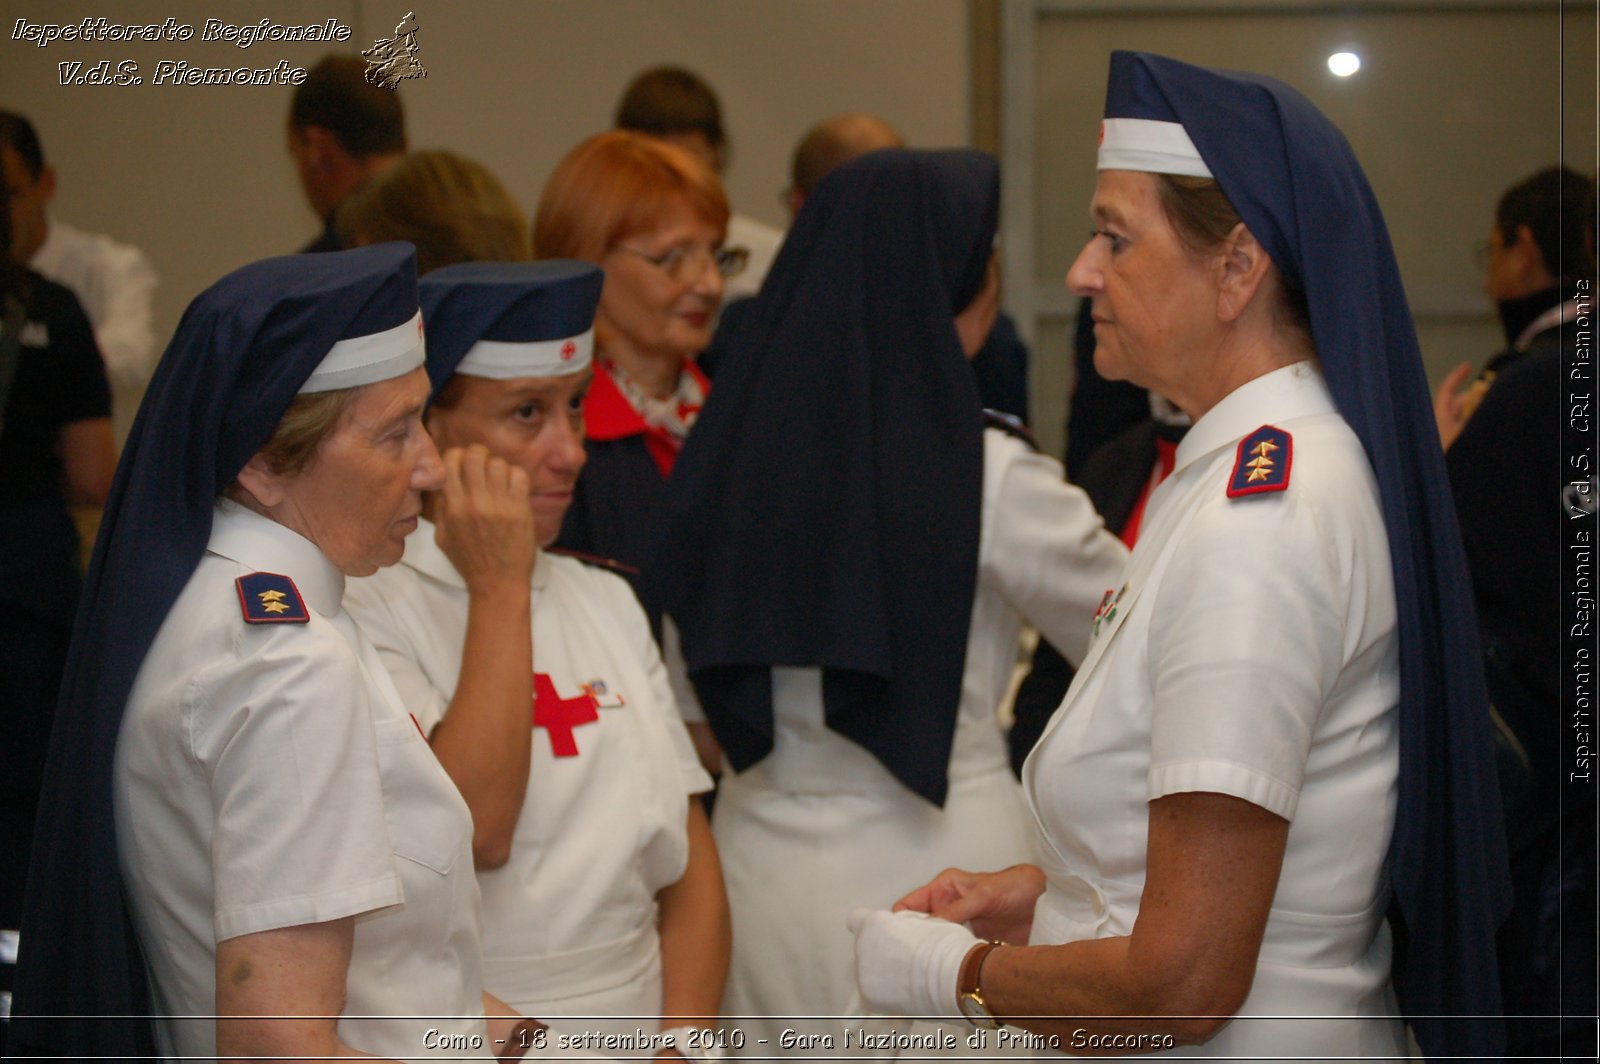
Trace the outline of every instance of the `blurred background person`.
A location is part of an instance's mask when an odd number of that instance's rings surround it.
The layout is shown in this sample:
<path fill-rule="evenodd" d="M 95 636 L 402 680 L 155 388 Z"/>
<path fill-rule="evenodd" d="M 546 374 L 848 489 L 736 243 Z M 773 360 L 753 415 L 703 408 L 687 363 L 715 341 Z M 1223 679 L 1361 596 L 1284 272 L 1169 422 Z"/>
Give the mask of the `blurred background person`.
<path fill-rule="evenodd" d="M 1498 202 L 1487 240 L 1481 247 L 1485 275 L 1482 289 L 1495 305 L 1507 346 L 1473 376 L 1471 363 L 1461 362 L 1435 392 L 1435 409 L 1443 448 L 1450 449 L 1498 374 L 1537 350 L 1557 348 L 1576 334 L 1569 326 L 1578 316 L 1578 297 L 1586 290 L 1592 295 L 1596 259 L 1595 234 L 1595 182 L 1566 167 L 1552 167 L 1536 172 L 1505 191 Z"/>
<path fill-rule="evenodd" d="M 0 183 L 0 606 L 0 703 L 6 714 L 6 741 L 0 749 L 0 1021 L 8 1016 L 27 868 L 43 768 L 81 585 L 79 536 L 68 507 L 103 505 L 115 467 L 108 379 L 88 320 L 71 291 L 23 267 L 10 253 L 9 189 Z"/>
<path fill-rule="evenodd" d="M 574 258 L 599 264 L 606 272 L 596 320 L 595 373 L 583 404 L 588 461 L 556 546 L 615 560 L 635 569 L 644 565 L 655 528 L 667 479 L 706 399 L 708 383 L 693 359 L 708 344 L 726 280 L 741 270 L 745 256 L 725 245 L 728 203 L 716 176 L 683 150 L 639 133 L 612 131 L 587 139 L 565 157 L 547 181 L 535 215 L 533 241 L 536 258 Z M 659 611 L 647 574 L 633 576 L 635 588 L 659 634 Z"/>
<path fill-rule="evenodd" d="M 346 580 L 398 562 L 426 490 L 440 486 L 444 470 L 421 422 L 428 391 L 412 249 L 394 244 L 328 255 L 271 259 L 235 271 L 196 297 L 162 360 L 118 472 L 70 651 L 27 891 L 12 1047 L 74 1057 L 151 1055 L 150 1035 L 165 1057 L 333 1056 L 354 1050 L 392 1057 L 450 1054 L 509 1035 L 514 1021 L 482 991 L 477 888 L 471 869 L 471 814 L 396 695 L 379 658 L 340 606 Z"/>
<path fill-rule="evenodd" d="M 288 147 L 306 200 L 324 226 L 320 235 L 302 248 L 301 252 L 326 252 L 344 248 L 335 225 L 335 210 L 350 194 L 399 161 L 407 151 L 403 110 L 398 93 L 366 81 L 366 64 L 358 55 L 328 55 L 309 70 L 293 94 L 288 120 Z"/>
<path fill-rule="evenodd" d="M 44 155 L 39 137 L 29 120 L 16 112 L 0 111 L 0 173 L 11 195 L 12 257 L 46 278 L 71 290 L 89 319 L 113 389 L 133 393 L 133 402 L 152 373 L 157 353 L 152 318 L 152 302 L 158 276 L 142 251 L 105 235 L 86 232 L 53 218 L 47 210 L 57 191 L 57 174 Z"/>
<path fill-rule="evenodd" d="M 879 118 L 863 114 L 845 114 L 826 119 L 806 132 L 796 146 L 791 161 L 790 180 L 782 195 L 791 224 L 814 187 L 829 172 L 863 154 L 889 147 L 905 147 L 905 142 L 900 133 Z M 733 341 L 733 337 L 753 306 L 757 285 L 736 291 L 730 285 L 711 343 L 700 355 L 696 363 L 709 378 L 714 378 Z"/>
<path fill-rule="evenodd" d="M 1514 893 L 1513 911 L 1500 940 L 1510 1056 L 1594 1056 L 1596 1024 L 1583 1016 L 1595 1003 L 1596 922 L 1595 805 L 1592 788 L 1574 785 L 1562 763 L 1571 723 L 1561 703 L 1564 684 L 1561 567 L 1573 517 L 1563 493 L 1570 482 L 1589 483 L 1589 511 L 1593 513 L 1593 471 L 1562 465 L 1564 433 L 1572 455 L 1593 439 L 1558 416 L 1575 381 L 1563 375 L 1592 359 L 1595 300 L 1595 190 L 1593 181 L 1565 167 L 1541 170 L 1506 190 L 1496 206 L 1487 246 L 1485 290 L 1496 302 L 1508 345 L 1464 388 L 1465 362 L 1437 392 L 1436 411 L 1475 599 L 1490 697 L 1504 736 L 1499 762 Z"/>
<path fill-rule="evenodd" d="M 1033 859 L 1031 830 L 996 717 L 1025 619 L 1081 653 L 1095 605 L 1116 580 L 1127 554 L 1053 462 L 1006 428 L 986 424 L 969 365 L 998 313 L 999 277 L 993 247 L 999 208 L 998 165 L 982 152 L 886 150 L 865 155 L 825 177 L 799 214 L 671 481 L 655 570 L 702 704 L 735 772 L 725 776 L 713 819 L 734 919 L 734 956 L 723 1013 L 744 1018 L 752 1037 L 777 1037 L 784 1026 L 837 1035 L 837 1023 L 794 1019 L 842 1014 L 853 994 L 846 915 L 857 905 L 886 903 L 926 875 L 979 854 L 1001 864 Z"/>
<path fill-rule="evenodd" d="M 345 199 L 336 212 L 335 226 L 341 245 L 351 247 L 402 239 L 416 246 L 419 274 L 424 275 L 446 265 L 471 261 L 526 261 L 531 255 L 528 218 L 495 174 L 476 162 L 451 152 L 430 150 L 411 153 Z"/>
<path fill-rule="evenodd" d="M 443 490 L 429 494 L 402 564 L 350 586 L 350 610 L 385 660 L 398 689 L 473 811 L 475 856 L 484 899 L 485 984 L 523 1013 L 554 1019 L 558 1031 L 631 1034 L 655 1016 L 691 1057 L 684 1025 L 705 1026 L 716 1015 L 727 965 L 728 917 L 714 842 L 696 794 L 710 788 L 678 713 L 647 619 L 626 581 L 603 569 L 550 551 L 585 460 L 580 407 L 591 375 L 592 323 L 604 276 L 588 262 L 554 261 L 531 264 L 469 263 L 434 272 L 421 285 L 429 334 L 428 366 L 437 387 L 426 421 L 447 463 Z"/>
<path fill-rule="evenodd" d="M 722 178 L 733 150 L 724 129 L 720 104 L 715 92 L 703 78 L 683 67 L 663 66 L 641 72 L 628 86 L 617 106 L 613 126 L 662 139 L 687 151 Z M 737 274 L 728 278 L 727 297 L 731 299 L 753 295 L 759 288 L 783 239 L 782 230 L 734 211 L 727 220 L 726 245 L 730 250 L 741 249 L 747 265 Z"/>
<path fill-rule="evenodd" d="M 796 145 L 791 158 L 789 181 L 783 197 L 792 222 L 818 182 L 834 169 L 862 155 L 885 148 L 906 146 L 902 135 L 881 118 L 865 113 L 846 113 L 827 118 L 809 129 Z M 970 361 L 983 407 L 1013 416 L 1023 425 L 1029 424 L 1028 353 L 1010 317 L 1002 310 L 982 348 Z M 735 295 L 731 290 L 711 344 L 697 361 L 708 377 L 715 378 L 720 363 L 733 342 L 731 338 L 751 308 L 751 294 Z"/>

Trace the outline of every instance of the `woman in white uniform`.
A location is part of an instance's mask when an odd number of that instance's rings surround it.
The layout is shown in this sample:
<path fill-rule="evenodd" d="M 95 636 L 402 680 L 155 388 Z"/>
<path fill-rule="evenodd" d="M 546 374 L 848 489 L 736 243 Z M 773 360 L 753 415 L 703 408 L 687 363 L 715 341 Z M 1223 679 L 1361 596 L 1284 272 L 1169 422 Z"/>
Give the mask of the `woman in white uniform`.
<path fill-rule="evenodd" d="M 38 1016 L 150 1011 L 164 1057 L 490 1055 L 513 1021 L 483 1017 L 507 1010 L 482 992 L 476 883 L 471 875 L 470 814 L 406 713 L 376 654 L 340 606 L 345 579 L 398 562 L 426 491 L 442 483 L 442 464 L 420 421 L 428 391 L 413 253 L 408 245 L 390 244 L 337 254 L 265 260 L 232 273 L 195 299 L 162 361 L 125 453 L 90 575 L 49 772 L 51 817 L 76 829 L 51 833 L 36 862 L 19 1010 Z M 127 1055 L 141 1033 L 85 1022 L 91 1034 L 64 1037 L 39 1020 L 37 1044 L 73 1055 Z M 141 1002 L 136 978 L 106 952 L 125 939 L 119 893 L 124 892 L 154 993 Z"/>
<path fill-rule="evenodd" d="M 756 1041 L 789 1027 L 839 1037 L 839 1024 L 782 1018 L 843 1014 L 854 992 L 845 917 L 857 905 L 884 905 L 947 865 L 981 859 L 1003 863 L 1033 859 L 1030 827 L 996 714 L 1016 661 L 1020 625 L 1030 621 L 1070 654 L 1082 654 L 1094 605 L 1118 578 L 1127 553 L 1056 464 L 1009 430 L 986 426 L 969 365 L 996 315 L 999 281 L 992 248 L 998 213 L 998 166 L 984 153 L 898 151 L 872 153 L 827 175 L 799 214 L 670 484 L 666 545 L 657 564 L 697 690 L 735 772 L 724 776 L 714 815 L 734 919 L 734 960 L 724 1007 Z"/>
<path fill-rule="evenodd" d="M 1495 1012 L 1493 938 L 1503 874 L 1487 718 L 1453 527 L 1415 341 L 1380 215 L 1347 143 L 1327 121 L 1287 85 L 1132 53 L 1114 54 L 1093 209 L 1095 232 L 1067 276 L 1072 291 L 1093 301 L 1097 370 L 1167 395 L 1194 419 L 1171 475 L 1153 495 L 1125 577 L 1097 614 L 1090 654 L 1023 773 L 1041 839 L 1041 864 L 983 876 L 950 870 L 888 911 L 855 913 L 857 972 L 869 1006 L 889 1013 L 963 1014 L 982 1027 L 1015 1021 L 1069 1052 L 1175 1052 L 1233 1058 L 1406 1056 L 1402 1005 L 1429 1054 L 1483 1051 L 1494 1032 L 1427 1014 Z"/>
<path fill-rule="evenodd" d="M 729 928 L 716 851 L 697 793 L 711 788 L 688 740 L 645 616 L 627 583 L 612 571 L 543 549 L 556 537 L 584 461 L 582 401 L 591 376 L 592 325 L 603 273 L 591 264 L 560 260 L 534 264 L 465 263 L 432 272 L 421 284 L 429 335 L 428 367 L 437 389 L 426 419 L 448 466 L 442 491 L 431 494 L 402 564 L 351 586 L 352 611 L 387 663 L 401 694 L 474 812 L 474 846 L 484 902 L 486 985 L 527 1014 L 550 1020 L 561 1035 L 671 1031 L 715 1016 L 726 967 Z M 664 1044 L 660 1038 L 644 1044 L 587 1043 L 592 1049 L 648 1053 Z M 680 1029 L 672 1040 L 689 1056 L 697 1049 Z"/>

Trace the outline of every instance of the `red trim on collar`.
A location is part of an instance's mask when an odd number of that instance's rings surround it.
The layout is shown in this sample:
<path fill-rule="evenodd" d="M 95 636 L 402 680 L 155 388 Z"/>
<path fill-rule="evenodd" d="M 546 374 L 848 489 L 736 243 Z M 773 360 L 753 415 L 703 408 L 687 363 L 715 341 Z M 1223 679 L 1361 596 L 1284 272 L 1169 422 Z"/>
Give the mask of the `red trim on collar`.
<path fill-rule="evenodd" d="M 1152 474 L 1145 482 L 1145 486 L 1121 529 L 1117 533 L 1119 537 L 1130 550 L 1135 546 L 1148 502 L 1153 492 L 1174 470 L 1178 442 L 1157 436 L 1155 440 L 1157 455 Z"/>
<path fill-rule="evenodd" d="M 652 431 L 613 380 L 604 361 L 597 358 L 595 372 L 584 403 L 584 410 L 587 438 L 602 441 L 616 440 Z M 684 368 L 698 383 L 703 394 L 709 394 L 710 381 L 692 360 L 685 360 Z"/>
<path fill-rule="evenodd" d="M 678 439 L 658 428 L 648 428 L 643 435 L 647 452 L 655 463 L 663 479 L 669 478 L 682 445 Z"/>
<path fill-rule="evenodd" d="M 606 441 L 619 439 L 645 432 L 648 428 L 642 417 L 616 385 L 604 363 L 598 361 L 584 402 L 585 432 L 588 439 Z"/>
<path fill-rule="evenodd" d="M 647 451 L 664 478 L 670 474 L 681 446 L 677 438 L 658 428 L 649 425 L 617 386 L 605 364 L 598 361 L 584 404 L 586 438 L 597 441 L 613 441 L 635 436 L 644 436 Z M 698 383 L 703 394 L 709 394 L 710 382 L 693 361 L 685 361 L 684 368 Z"/>

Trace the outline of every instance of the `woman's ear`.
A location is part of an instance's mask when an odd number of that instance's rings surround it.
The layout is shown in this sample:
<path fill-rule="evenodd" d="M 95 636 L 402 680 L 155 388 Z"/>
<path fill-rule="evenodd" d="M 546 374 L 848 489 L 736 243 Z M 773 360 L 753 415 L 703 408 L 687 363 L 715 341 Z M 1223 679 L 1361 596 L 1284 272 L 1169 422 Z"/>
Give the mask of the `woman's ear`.
<path fill-rule="evenodd" d="M 273 470 L 261 454 L 256 453 L 234 479 L 262 510 L 269 510 L 279 504 L 284 499 L 284 478 Z"/>
<path fill-rule="evenodd" d="M 1232 322 L 1240 318 L 1251 303 L 1271 270 L 1271 259 L 1243 222 L 1237 224 L 1224 242 L 1219 261 L 1218 315 L 1223 321 Z"/>

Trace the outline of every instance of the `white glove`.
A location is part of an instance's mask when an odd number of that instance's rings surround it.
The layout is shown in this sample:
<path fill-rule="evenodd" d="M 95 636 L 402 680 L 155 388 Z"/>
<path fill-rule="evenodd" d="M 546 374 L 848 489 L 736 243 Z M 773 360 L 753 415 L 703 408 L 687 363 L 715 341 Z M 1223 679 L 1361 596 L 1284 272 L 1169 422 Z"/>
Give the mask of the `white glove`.
<path fill-rule="evenodd" d="M 848 927 L 855 935 L 855 968 L 862 1001 L 873 1012 L 889 1015 L 943 1017 L 960 1015 L 956 994 L 962 963 L 972 947 L 982 941 L 963 926 L 919 912 L 856 909 L 848 917 Z"/>

